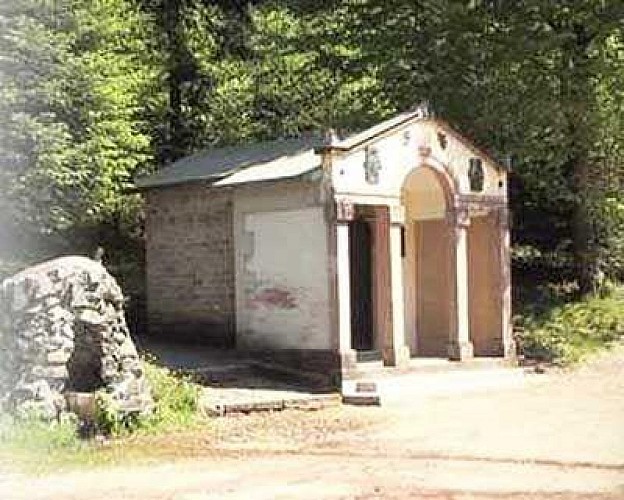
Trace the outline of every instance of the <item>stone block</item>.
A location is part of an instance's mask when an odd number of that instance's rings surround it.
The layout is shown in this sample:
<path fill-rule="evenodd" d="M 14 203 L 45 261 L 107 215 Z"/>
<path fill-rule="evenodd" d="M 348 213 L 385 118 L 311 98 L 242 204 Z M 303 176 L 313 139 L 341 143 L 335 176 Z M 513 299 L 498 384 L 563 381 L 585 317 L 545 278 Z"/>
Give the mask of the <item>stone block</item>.
<path fill-rule="evenodd" d="M 65 350 L 57 350 L 47 353 L 47 360 L 48 364 L 53 365 L 64 365 L 69 359 L 71 353 Z"/>
<path fill-rule="evenodd" d="M 64 379 L 64 380 L 68 379 L 68 371 L 65 365 L 53 365 L 45 368 L 44 371 L 44 375 L 46 379 Z"/>
<path fill-rule="evenodd" d="M 373 394 L 370 395 L 366 394 L 346 394 L 348 395 L 343 395 L 342 400 L 343 404 L 353 405 L 358 406 L 380 406 L 381 404 L 379 395 Z"/>
<path fill-rule="evenodd" d="M 342 400 L 343 404 L 357 405 L 362 406 L 381 406 L 381 400 L 376 383 L 372 381 L 344 381 L 342 389 Z"/>
<path fill-rule="evenodd" d="M 74 413 L 82 420 L 90 422 L 95 421 L 97 411 L 96 408 L 96 404 L 95 393 L 72 392 L 70 391 L 65 393 L 65 399 L 67 404 L 67 408 L 70 412 Z"/>
<path fill-rule="evenodd" d="M 370 393 L 377 392 L 377 384 L 374 382 L 368 382 L 364 381 L 362 382 L 356 382 L 355 389 L 356 393 Z"/>
<path fill-rule="evenodd" d="M 102 315 L 96 311 L 92 309 L 85 309 L 80 309 L 76 316 L 76 320 L 89 325 L 96 326 L 103 326 L 106 322 L 106 318 Z"/>

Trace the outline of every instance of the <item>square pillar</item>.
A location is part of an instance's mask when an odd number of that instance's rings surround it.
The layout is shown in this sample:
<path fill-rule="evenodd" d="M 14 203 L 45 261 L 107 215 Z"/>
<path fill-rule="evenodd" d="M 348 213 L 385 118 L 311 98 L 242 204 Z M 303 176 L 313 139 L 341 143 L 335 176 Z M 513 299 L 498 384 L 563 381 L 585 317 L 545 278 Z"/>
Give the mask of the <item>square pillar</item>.
<path fill-rule="evenodd" d="M 374 265 L 373 295 L 375 326 L 376 336 L 382 351 L 384 366 L 405 366 L 409 360 L 409 349 L 405 346 L 404 335 L 404 318 L 401 249 L 401 224 L 391 224 L 389 206 L 376 206 L 373 226 L 373 243 Z"/>
<path fill-rule="evenodd" d="M 338 351 L 342 373 L 356 368 L 356 354 L 351 345 L 351 305 L 350 272 L 349 229 L 349 223 L 354 219 L 355 205 L 340 200 L 337 204 L 337 214 L 335 227 L 336 233 L 336 265 L 338 316 Z"/>
<path fill-rule="evenodd" d="M 403 241 L 404 207 L 392 207 L 390 214 L 390 250 L 392 317 L 392 348 L 388 358 L 388 364 L 399 367 L 405 367 L 409 364 L 410 356 L 410 350 L 405 341 L 405 314 L 404 299 L 405 295 L 403 277 L 404 277 L 403 260 Z"/>
<path fill-rule="evenodd" d="M 455 242 L 454 250 L 455 284 L 454 309 L 452 316 L 448 349 L 448 355 L 450 359 L 459 361 L 474 357 L 473 345 L 470 340 L 469 323 L 469 307 L 468 296 L 469 292 L 468 273 L 468 256 L 467 233 L 470 222 L 468 210 L 463 208 L 457 208 L 453 218 Z"/>

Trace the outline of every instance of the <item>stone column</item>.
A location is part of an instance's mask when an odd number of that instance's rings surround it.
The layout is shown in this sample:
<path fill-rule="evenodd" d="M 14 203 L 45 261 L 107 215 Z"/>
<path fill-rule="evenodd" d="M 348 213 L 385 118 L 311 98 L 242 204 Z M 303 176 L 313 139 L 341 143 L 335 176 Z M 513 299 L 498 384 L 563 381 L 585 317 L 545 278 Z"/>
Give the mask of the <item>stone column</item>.
<path fill-rule="evenodd" d="M 401 249 L 401 234 L 402 212 L 399 210 L 395 217 L 396 223 L 391 224 L 390 211 L 388 206 L 376 206 L 375 211 L 375 216 L 373 224 L 373 244 L 374 262 L 373 299 L 376 337 L 381 348 L 384 365 L 389 366 L 404 366 L 409 360 L 409 351 L 405 345 L 404 336 L 404 318 Z"/>
<path fill-rule="evenodd" d="M 511 257 L 510 253 L 511 245 L 509 222 L 510 215 L 506 206 L 498 209 L 496 214 L 498 225 L 500 261 L 499 264 L 499 287 L 501 299 L 501 330 L 502 354 L 507 358 L 516 358 L 516 350 L 513 338 L 512 319 L 511 276 Z"/>
<path fill-rule="evenodd" d="M 391 366 L 406 367 L 409 363 L 410 355 L 410 351 L 405 341 L 405 322 L 404 291 L 403 274 L 404 276 L 402 248 L 402 234 L 405 215 L 405 209 L 401 206 L 396 207 L 391 207 L 390 216 L 390 256 L 391 278 L 392 324 L 392 340 L 390 348 L 384 355 L 384 363 Z"/>
<path fill-rule="evenodd" d="M 469 307 L 468 296 L 469 292 L 468 273 L 468 257 L 467 234 L 470 221 L 468 210 L 463 207 L 457 207 L 454 216 L 454 227 L 455 245 L 454 249 L 455 273 L 455 290 L 453 318 L 448 347 L 448 355 L 450 359 L 459 361 L 473 357 L 473 346 L 470 340 L 469 323 Z"/>
<path fill-rule="evenodd" d="M 354 219 L 355 209 L 354 204 L 343 201 L 338 201 L 336 219 L 336 258 L 338 313 L 338 348 L 342 373 L 356 368 L 356 354 L 351 345 L 351 302 L 350 277 L 349 223 Z"/>

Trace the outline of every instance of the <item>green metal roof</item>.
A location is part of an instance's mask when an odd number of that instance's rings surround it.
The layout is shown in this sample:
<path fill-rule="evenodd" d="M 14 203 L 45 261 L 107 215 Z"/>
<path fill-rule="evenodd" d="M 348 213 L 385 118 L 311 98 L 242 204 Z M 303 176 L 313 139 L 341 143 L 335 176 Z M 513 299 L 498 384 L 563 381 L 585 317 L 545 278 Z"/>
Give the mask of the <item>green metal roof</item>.
<path fill-rule="evenodd" d="M 137 179 L 135 185 L 138 190 L 204 180 L 223 185 L 291 177 L 295 177 L 320 167 L 321 157 L 314 152 L 323 142 L 317 137 L 286 139 L 248 144 L 205 150 L 181 159 L 151 175 Z M 243 176 L 240 172 L 244 170 L 248 173 Z M 231 182 L 227 181 L 232 176 Z"/>
<path fill-rule="evenodd" d="M 136 189 L 140 190 L 197 181 L 208 181 L 217 186 L 224 186 L 297 177 L 320 168 L 322 153 L 330 150 L 349 151 L 364 145 L 390 130 L 406 125 L 416 120 L 431 120 L 455 135 L 462 143 L 490 161 L 499 168 L 505 168 L 491 156 L 454 131 L 446 122 L 429 116 L 425 110 L 419 108 L 413 111 L 397 115 L 361 132 L 342 139 L 334 138 L 327 143 L 317 136 L 293 139 L 285 139 L 206 150 L 181 159 L 152 175 L 137 179 L 135 183 Z"/>

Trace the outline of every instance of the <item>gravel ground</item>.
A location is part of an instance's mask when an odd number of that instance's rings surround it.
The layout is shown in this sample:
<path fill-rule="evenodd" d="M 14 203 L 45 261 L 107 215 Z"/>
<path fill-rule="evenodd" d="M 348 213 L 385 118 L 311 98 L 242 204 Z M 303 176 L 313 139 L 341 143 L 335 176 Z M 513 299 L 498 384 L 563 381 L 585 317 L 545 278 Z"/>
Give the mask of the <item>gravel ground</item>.
<path fill-rule="evenodd" d="M 624 499 L 624 348 L 618 348 L 575 371 L 551 371 L 544 375 L 530 375 L 501 386 L 486 383 L 480 391 L 460 392 L 445 391 L 425 397 L 416 382 L 407 378 L 382 408 L 335 407 L 313 412 L 288 411 L 218 419 L 206 430 L 142 439 L 126 445 L 152 449 L 157 463 L 58 473 L 36 478 L 13 474 L 0 478 L 0 499 L 108 499 L 311 498 L 424 498 L 447 499 L 497 498 L 528 499 Z"/>

